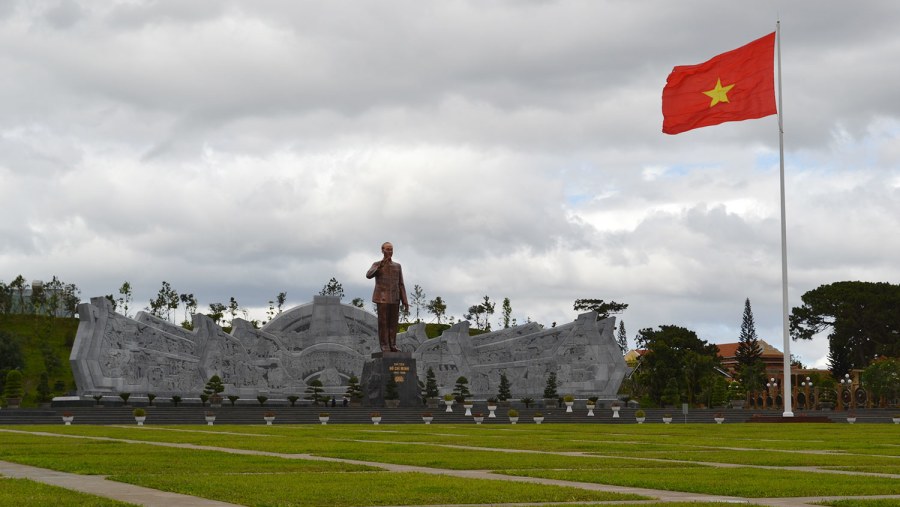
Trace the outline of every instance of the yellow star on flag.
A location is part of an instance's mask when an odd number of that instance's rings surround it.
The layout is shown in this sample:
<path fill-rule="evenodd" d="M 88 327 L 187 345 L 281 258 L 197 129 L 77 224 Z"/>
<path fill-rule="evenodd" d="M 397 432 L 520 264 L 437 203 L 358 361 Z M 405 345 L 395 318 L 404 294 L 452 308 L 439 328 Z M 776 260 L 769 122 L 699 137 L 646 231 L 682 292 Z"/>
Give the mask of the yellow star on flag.
<path fill-rule="evenodd" d="M 703 93 L 711 98 L 710 108 L 721 102 L 729 103 L 727 93 L 735 86 L 733 84 L 723 87 L 720 79 L 717 79 L 716 87 L 711 90 L 702 92 Z"/>

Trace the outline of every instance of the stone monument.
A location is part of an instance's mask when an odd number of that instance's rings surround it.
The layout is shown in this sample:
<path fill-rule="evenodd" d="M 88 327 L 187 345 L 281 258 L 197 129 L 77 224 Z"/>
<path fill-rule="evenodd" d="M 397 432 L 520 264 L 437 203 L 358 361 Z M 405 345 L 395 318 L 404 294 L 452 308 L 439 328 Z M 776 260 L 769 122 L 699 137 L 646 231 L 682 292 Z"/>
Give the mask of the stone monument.
<path fill-rule="evenodd" d="M 260 394 L 275 400 L 292 395 L 303 396 L 309 381 L 322 380 L 326 394 L 342 397 L 351 376 L 363 377 L 364 364 L 379 352 L 376 315 L 344 303 L 336 296 L 314 296 L 313 301 L 284 311 L 259 330 L 243 319 L 235 319 L 229 334 L 204 315 L 194 315 L 192 331 L 140 311 L 134 319 L 116 313 L 106 297 L 96 297 L 78 307 L 80 323 L 70 358 L 79 396 L 153 393 L 159 396 L 179 395 L 186 399 L 199 396 L 211 375 L 219 375 L 226 387 L 224 395 L 237 395 L 243 400 L 254 400 Z M 614 338 L 615 318 L 598 320 L 594 312 L 579 315 L 575 321 L 548 329 L 533 323 L 469 337 L 469 322 L 458 322 L 437 338 L 427 339 L 424 324 L 415 324 L 396 337 L 396 348 L 415 362 L 417 377 L 424 382 L 429 367 L 435 372 L 441 394 L 450 393 L 458 376 L 465 376 L 476 400 L 497 395 L 500 372 L 506 372 L 514 398 L 540 398 L 549 372 L 557 372 L 559 393 L 613 399 L 625 375 L 625 362 Z M 397 384 L 402 394 L 406 388 L 418 395 L 417 380 L 407 378 Z M 396 378 L 403 370 L 390 355 L 381 355 Z"/>

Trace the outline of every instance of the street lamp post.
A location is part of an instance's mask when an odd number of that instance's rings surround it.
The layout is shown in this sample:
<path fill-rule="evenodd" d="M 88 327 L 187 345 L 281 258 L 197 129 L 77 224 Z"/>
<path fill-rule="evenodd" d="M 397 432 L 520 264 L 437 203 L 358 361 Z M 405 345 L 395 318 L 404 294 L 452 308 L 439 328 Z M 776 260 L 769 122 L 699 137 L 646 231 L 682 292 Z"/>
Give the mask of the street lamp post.
<path fill-rule="evenodd" d="M 852 381 L 849 374 L 845 374 L 844 378 L 839 380 L 842 386 L 842 392 L 844 388 L 848 391 L 849 395 L 849 402 L 846 410 L 853 410 L 854 406 L 853 379 Z M 843 399 L 843 396 L 840 397 Z"/>
<path fill-rule="evenodd" d="M 766 384 L 766 398 L 770 398 L 772 389 L 777 391 L 778 385 L 776 380 L 773 376 Z M 775 399 L 776 398 L 772 397 L 772 406 L 774 409 L 775 403 Z M 764 406 L 767 402 L 767 400 L 764 400 Z"/>
<path fill-rule="evenodd" d="M 804 408 L 808 410 L 810 403 L 810 389 L 812 388 L 813 384 L 811 381 L 810 377 L 807 376 L 804 381 L 801 382 L 801 386 L 805 389 L 805 397 Z"/>

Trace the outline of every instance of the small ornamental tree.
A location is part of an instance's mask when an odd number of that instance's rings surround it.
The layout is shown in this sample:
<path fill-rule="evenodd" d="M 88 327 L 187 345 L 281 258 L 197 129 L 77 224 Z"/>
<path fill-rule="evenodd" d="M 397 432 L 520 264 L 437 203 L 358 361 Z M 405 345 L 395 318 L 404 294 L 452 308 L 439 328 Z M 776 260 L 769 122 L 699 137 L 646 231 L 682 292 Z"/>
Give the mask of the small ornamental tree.
<path fill-rule="evenodd" d="M 437 398 L 439 394 L 437 382 L 435 373 L 431 367 L 429 367 L 426 374 L 425 393 L 426 398 Z"/>
<path fill-rule="evenodd" d="M 466 377 L 460 376 L 456 381 L 453 393 L 455 398 L 457 402 L 462 403 L 466 398 L 470 398 L 471 394 L 468 388 L 468 381 Z"/>
<path fill-rule="evenodd" d="M 399 399 L 399 395 L 398 386 L 395 379 L 393 375 L 389 375 L 387 380 L 385 384 L 385 392 L 384 396 L 385 400 L 395 400 Z"/>
<path fill-rule="evenodd" d="M 558 398 L 557 387 L 558 389 L 557 380 L 557 376 L 556 372 L 550 372 L 547 377 L 546 385 L 544 391 L 543 395 L 545 399 L 554 399 Z"/>
<path fill-rule="evenodd" d="M 203 392 L 208 395 L 220 394 L 226 389 L 221 379 L 218 375 L 213 375 L 206 384 Z"/>
<path fill-rule="evenodd" d="M 49 385 L 49 374 L 45 371 L 41 373 L 39 382 L 37 387 L 38 401 L 41 403 L 45 403 L 49 402 L 52 398 L 52 391 Z"/>
<path fill-rule="evenodd" d="M 353 375 L 348 380 L 348 386 L 346 392 L 347 397 L 351 400 L 361 400 L 363 396 L 362 388 L 361 387 L 360 382 L 357 376 Z"/>
<path fill-rule="evenodd" d="M 18 370 L 10 370 L 7 374 L 4 389 L 4 398 L 8 399 L 21 399 L 24 393 L 22 385 L 22 373 Z"/>
<path fill-rule="evenodd" d="M 324 391 L 322 382 L 318 379 L 314 379 L 309 382 L 306 391 L 307 396 L 304 398 L 312 401 L 314 405 L 318 405 L 320 401 L 324 401 L 325 398 L 322 396 L 322 392 Z"/>
<path fill-rule="evenodd" d="M 499 401 L 508 401 L 511 397 L 510 384 L 505 372 L 501 372 L 497 397 Z"/>

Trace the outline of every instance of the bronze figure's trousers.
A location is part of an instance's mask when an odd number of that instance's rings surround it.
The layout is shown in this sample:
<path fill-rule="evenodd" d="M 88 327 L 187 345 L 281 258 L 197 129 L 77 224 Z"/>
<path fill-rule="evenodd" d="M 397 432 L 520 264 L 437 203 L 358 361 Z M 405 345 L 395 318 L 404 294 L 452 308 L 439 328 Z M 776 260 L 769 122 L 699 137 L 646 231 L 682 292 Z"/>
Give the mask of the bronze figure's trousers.
<path fill-rule="evenodd" d="M 399 314 L 400 305 L 388 303 L 377 303 L 379 340 L 382 351 L 396 351 L 396 335 L 398 330 Z"/>

